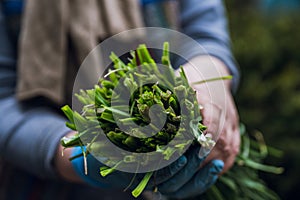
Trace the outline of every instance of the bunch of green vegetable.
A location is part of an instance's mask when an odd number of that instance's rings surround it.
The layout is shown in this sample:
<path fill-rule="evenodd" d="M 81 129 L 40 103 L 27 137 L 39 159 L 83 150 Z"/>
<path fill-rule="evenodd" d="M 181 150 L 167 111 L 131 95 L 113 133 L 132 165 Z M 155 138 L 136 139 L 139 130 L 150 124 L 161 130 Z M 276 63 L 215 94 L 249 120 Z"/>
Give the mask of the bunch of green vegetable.
<path fill-rule="evenodd" d="M 168 43 L 164 43 L 161 64 L 157 64 L 150 55 L 145 45 L 140 45 L 136 51 L 132 51 L 127 63 L 125 63 L 112 52 L 111 58 L 114 68 L 109 70 L 106 74 L 93 89 L 82 90 L 76 96 L 83 105 L 81 113 L 74 111 L 68 106 L 64 106 L 62 109 L 68 118 L 67 127 L 77 131 L 76 135 L 70 138 L 62 138 L 61 143 L 65 148 L 77 146 L 86 146 L 81 153 L 85 160 L 87 153 L 92 153 L 95 157 L 105 158 L 106 167 L 101 167 L 99 176 L 105 176 L 119 169 L 135 166 L 144 167 L 155 161 L 158 157 L 165 161 L 173 161 L 185 152 L 190 145 L 200 145 L 204 151 L 213 147 L 216 142 L 208 135 L 202 134 L 206 128 L 201 122 L 201 117 L 195 92 L 189 84 L 182 68 L 180 70 L 180 76 L 175 76 L 170 61 Z M 276 195 L 267 189 L 257 175 L 257 170 L 263 170 L 278 173 L 281 169 L 260 164 L 260 154 L 255 154 L 246 134 L 242 134 L 242 150 L 237 159 L 235 166 L 225 175 L 220 178 L 219 183 L 206 193 L 206 198 L 217 198 L 222 199 L 228 195 L 232 198 L 244 196 L 250 198 L 255 195 L 262 198 L 267 196 L 275 199 Z M 154 171 L 146 172 L 143 179 L 132 193 L 135 197 L 139 196 L 146 186 Z M 111 143 L 130 154 L 118 156 L 110 145 Z M 260 193 L 251 196 L 250 191 L 254 188 L 258 189 Z M 147 157 L 137 157 L 143 153 L 150 153 Z M 231 77 L 220 77 L 219 79 L 226 79 Z"/>

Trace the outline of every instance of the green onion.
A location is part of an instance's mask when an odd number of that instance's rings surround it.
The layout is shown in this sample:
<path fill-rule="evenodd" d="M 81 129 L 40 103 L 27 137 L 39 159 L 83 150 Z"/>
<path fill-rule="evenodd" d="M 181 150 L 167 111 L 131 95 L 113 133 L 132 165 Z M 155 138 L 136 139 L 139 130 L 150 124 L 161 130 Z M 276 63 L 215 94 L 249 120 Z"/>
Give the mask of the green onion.
<path fill-rule="evenodd" d="M 135 197 L 138 197 L 143 191 L 151 177 L 153 173 L 154 172 L 147 172 L 142 180 L 136 188 L 132 191 L 132 195 Z"/>

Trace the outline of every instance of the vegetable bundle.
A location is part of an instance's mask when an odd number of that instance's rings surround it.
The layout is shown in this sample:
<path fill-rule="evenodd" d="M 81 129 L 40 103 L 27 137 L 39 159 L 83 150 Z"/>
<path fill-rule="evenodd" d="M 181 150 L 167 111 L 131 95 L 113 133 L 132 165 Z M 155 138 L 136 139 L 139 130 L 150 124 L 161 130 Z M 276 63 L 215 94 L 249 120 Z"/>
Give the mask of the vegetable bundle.
<path fill-rule="evenodd" d="M 113 63 L 113 67 L 99 82 L 93 89 L 82 90 L 76 96 L 83 105 L 81 114 L 75 111 L 66 105 L 62 109 L 70 121 L 66 123 L 69 128 L 77 131 L 76 135 L 71 138 L 62 138 L 61 143 L 65 148 L 77 146 L 86 147 L 82 148 L 84 159 L 89 152 L 104 161 L 105 167 L 101 167 L 99 176 L 106 176 L 115 170 L 122 169 L 128 170 L 134 166 L 137 173 L 139 169 L 144 168 L 145 176 L 138 186 L 132 191 L 132 195 L 136 197 L 143 191 L 156 168 L 152 165 L 159 160 L 161 165 L 165 165 L 173 161 L 185 152 L 190 145 L 200 145 L 203 153 L 213 147 L 215 142 L 208 133 L 204 136 L 203 132 L 206 128 L 201 122 L 201 118 L 195 92 L 190 86 L 182 68 L 180 70 L 180 76 L 176 77 L 170 62 L 168 43 L 165 42 L 160 65 L 156 63 L 151 56 L 145 45 L 140 45 L 136 50 L 132 52 L 126 64 L 112 52 L 110 57 Z M 277 168 L 265 166 L 250 159 L 249 153 L 250 143 L 243 142 L 242 148 L 247 149 L 238 156 L 236 164 L 232 169 L 236 171 L 250 181 L 242 187 L 249 188 L 258 184 L 259 179 L 256 173 L 256 169 L 278 172 Z M 223 175 L 220 180 L 225 188 L 230 187 L 235 191 L 239 180 L 231 176 Z M 222 199 L 222 192 L 214 186 L 205 196 Z M 276 195 L 268 190 L 263 183 L 260 183 L 262 194 L 267 193 L 275 199 Z M 247 168 L 252 173 L 245 173 L 243 168 Z M 242 138 L 247 138 L 245 133 Z M 236 196 L 241 194 L 232 193 Z M 230 169 L 228 174 L 232 173 Z"/>

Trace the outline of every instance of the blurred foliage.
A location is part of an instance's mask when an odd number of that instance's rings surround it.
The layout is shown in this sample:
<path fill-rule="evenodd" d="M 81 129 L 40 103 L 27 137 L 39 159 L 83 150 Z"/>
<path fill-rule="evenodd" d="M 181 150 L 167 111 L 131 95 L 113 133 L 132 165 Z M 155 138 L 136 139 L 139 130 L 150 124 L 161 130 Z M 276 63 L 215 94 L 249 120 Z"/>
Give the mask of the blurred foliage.
<path fill-rule="evenodd" d="M 229 26 L 231 34 L 234 55 L 240 67 L 241 75 L 241 80 L 239 89 L 236 96 L 236 100 L 240 115 L 241 121 L 247 125 L 247 127 L 253 130 L 258 129 L 263 133 L 267 144 L 283 150 L 284 154 L 282 158 L 265 160 L 269 163 L 282 166 L 286 169 L 282 175 L 262 174 L 262 177 L 267 181 L 268 185 L 280 195 L 284 199 L 300 199 L 300 190 L 298 189 L 300 184 L 300 156 L 298 155 L 300 144 L 300 127 L 299 123 L 300 105 L 300 11 L 296 12 L 275 10 L 266 12 L 261 10 L 254 4 L 256 1 L 249 1 L 243 5 L 239 1 L 229 0 L 225 0 L 229 19 Z"/>

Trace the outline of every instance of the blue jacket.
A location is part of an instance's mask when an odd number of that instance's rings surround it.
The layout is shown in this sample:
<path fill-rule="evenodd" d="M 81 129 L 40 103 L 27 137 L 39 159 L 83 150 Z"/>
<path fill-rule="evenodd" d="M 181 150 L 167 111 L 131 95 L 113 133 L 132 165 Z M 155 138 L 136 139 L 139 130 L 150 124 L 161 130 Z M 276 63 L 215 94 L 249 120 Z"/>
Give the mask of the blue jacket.
<path fill-rule="evenodd" d="M 41 105 L 37 102 L 18 102 L 14 95 L 16 80 L 16 67 L 17 57 L 16 42 L 16 38 L 10 37 L 7 28 L 7 19 L 4 14 L 8 15 L 18 11 L 22 7 L 15 7 L 10 4 L 11 13 L 0 4 L 0 117 L 0 156 L 5 163 L 2 171 L 0 166 L 0 182 L 5 182 L 4 186 L 0 189 L 0 199 L 28 199 L 32 197 L 38 199 L 46 198 L 49 199 L 93 199 L 99 197 L 100 194 L 103 200 L 106 194 L 113 199 L 119 198 L 119 196 L 111 197 L 118 194 L 105 190 L 95 190 L 91 188 L 80 185 L 70 184 L 59 180 L 58 176 L 53 165 L 53 158 L 58 144 L 61 137 L 70 131 L 65 125 L 66 119 L 55 109 L 46 105 Z M 205 47 L 209 54 L 216 56 L 224 62 L 229 68 L 234 77 L 234 88 L 237 87 L 239 74 L 230 49 L 230 40 L 227 29 L 226 14 L 221 0 L 183 0 L 181 4 L 181 10 L 182 32 L 188 35 L 196 40 Z M 126 194 L 121 194 L 122 199 L 126 199 Z"/>

